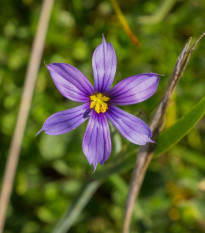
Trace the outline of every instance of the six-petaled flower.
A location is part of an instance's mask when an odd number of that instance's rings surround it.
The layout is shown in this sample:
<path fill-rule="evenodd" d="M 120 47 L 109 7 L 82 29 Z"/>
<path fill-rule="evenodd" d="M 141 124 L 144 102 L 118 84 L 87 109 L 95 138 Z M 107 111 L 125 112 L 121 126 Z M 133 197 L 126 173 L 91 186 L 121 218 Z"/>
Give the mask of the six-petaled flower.
<path fill-rule="evenodd" d="M 159 78 L 157 74 L 153 73 L 147 73 L 132 76 L 121 81 L 115 86 L 111 88 L 116 71 L 117 61 L 115 51 L 111 43 L 106 43 L 103 35 L 102 43 L 98 46 L 94 52 L 92 60 L 92 64 L 94 76 L 94 88 L 83 73 L 76 68 L 68 64 L 60 63 L 53 63 L 47 66 L 55 85 L 63 96 L 73 101 L 85 103 L 77 107 L 56 113 L 50 116 L 45 122 L 39 133 L 44 130 L 48 135 L 57 135 L 66 133 L 76 128 L 89 118 L 88 124 L 83 139 L 83 151 L 90 164 L 93 164 L 95 170 L 99 162 L 102 165 L 109 157 L 111 152 L 111 140 L 109 127 L 107 119 L 111 122 L 118 131 L 127 139 L 131 142 L 140 145 L 144 145 L 148 142 L 153 142 L 151 139 L 152 135 L 151 130 L 145 122 L 138 118 L 122 110 L 114 105 L 129 105 L 141 102 L 152 96 L 155 92 L 158 86 Z"/>

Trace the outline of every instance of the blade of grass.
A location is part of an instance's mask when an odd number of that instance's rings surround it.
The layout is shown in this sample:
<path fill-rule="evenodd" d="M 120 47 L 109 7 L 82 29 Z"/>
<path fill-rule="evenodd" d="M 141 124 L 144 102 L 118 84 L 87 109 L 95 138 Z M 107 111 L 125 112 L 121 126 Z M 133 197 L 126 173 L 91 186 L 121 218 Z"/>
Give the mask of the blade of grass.
<path fill-rule="evenodd" d="M 117 1 L 115 0 L 110 0 L 112 4 L 117 16 L 119 20 L 122 25 L 123 28 L 126 33 L 130 38 L 133 42 L 135 44 L 138 46 L 140 46 L 140 44 L 137 38 L 132 31 L 127 22 L 125 17 L 120 8 Z"/>
<path fill-rule="evenodd" d="M 205 113 L 205 95 L 189 112 L 180 119 L 177 122 L 162 133 L 158 137 L 154 155 L 157 156 L 164 152 L 168 150 L 173 146 L 187 134 L 202 117 Z"/>
<path fill-rule="evenodd" d="M 67 233 L 70 228 L 76 221 L 78 217 L 83 210 L 86 205 L 92 197 L 95 192 L 100 185 L 100 181 L 90 181 L 92 182 L 87 182 L 84 184 L 83 185 L 78 194 L 74 200 L 71 206 L 70 206 L 65 214 L 58 223 L 52 232 L 53 233 Z"/>

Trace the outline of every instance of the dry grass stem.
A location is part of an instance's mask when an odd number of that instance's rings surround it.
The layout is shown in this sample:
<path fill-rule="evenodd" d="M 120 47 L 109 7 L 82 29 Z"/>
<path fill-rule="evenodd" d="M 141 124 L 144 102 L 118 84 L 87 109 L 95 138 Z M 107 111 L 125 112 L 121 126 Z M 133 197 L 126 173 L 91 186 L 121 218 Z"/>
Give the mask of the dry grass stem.
<path fill-rule="evenodd" d="M 29 113 L 30 107 L 35 86 L 36 79 L 44 47 L 47 30 L 51 12 L 53 6 L 54 0 L 44 0 L 39 21 L 37 30 L 32 49 L 31 56 L 25 78 L 25 82 L 19 111 L 17 121 L 12 140 L 10 147 L 8 158 L 5 170 L 1 192 L 0 201 L 0 233 L 4 232 L 3 231 L 6 215 L 8 205 L 10 198 L 17 166 L 23 137 Z"/>

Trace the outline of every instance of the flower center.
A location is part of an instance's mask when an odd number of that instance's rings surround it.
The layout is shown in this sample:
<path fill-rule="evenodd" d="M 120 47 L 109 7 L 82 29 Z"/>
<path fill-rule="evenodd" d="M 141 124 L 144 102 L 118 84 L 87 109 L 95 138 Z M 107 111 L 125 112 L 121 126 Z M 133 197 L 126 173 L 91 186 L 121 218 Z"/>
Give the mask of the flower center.
<path fill-rule="evenodd" d="M 91 110 L 93 108 L 95 108 L 95 111 L 99 114 L 101 112 L 103 113 L 107 111 L 108 107 L 108 104 L 106 103 L 110 98 L 106 96 L 102 96 L 104 95 L 101 93 L 100 93 L 90 96 L 91 104 L 90 102 L 90 106 Z"/>

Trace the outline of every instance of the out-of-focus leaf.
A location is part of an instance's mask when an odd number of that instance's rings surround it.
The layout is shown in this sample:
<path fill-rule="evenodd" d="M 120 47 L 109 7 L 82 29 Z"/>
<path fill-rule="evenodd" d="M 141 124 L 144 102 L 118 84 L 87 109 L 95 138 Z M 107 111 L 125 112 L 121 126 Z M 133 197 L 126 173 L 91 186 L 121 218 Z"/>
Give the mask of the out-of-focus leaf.
<path fill-rule="evenodd" d="M 204 115 L 205 111 L 205 97 L 203 97 L 186 115 L 181 118 L 173 125 L 161 134 L 160 135 L 157 141 L 157 143 L 155 151 L 155 155 L 159 155 L 167 150 L 174 145 L 188 133 L 192 128 L 201 118 Z"/>
<path fill-rule="evenodd" d="M 64 155 L 65 153 L 65 147 L 67 140 L 67 139 L 65 135 L 63 135 L 59 137 L 52 136 L 44 134 L 41 136 L 40 143 L 40 150 L 43 158 L 49 160 L 55 159 L 60 157 Z"/>
<path fill-rule="evenodd" d="M 173 125 L 176 121 L 177 116 L 176 111 L 176 90 L 175 90 L 171 98 L 171 99 L 170 103 L 171 102 L 168 108 L 167 107 L 167 111 L 165 117 L 165 123 L 164 128 L 166 129 Z"/>
<path fill-rule="evenodd" d="M 165 0 L 167 1 L 162 1 L 161 5 L 159 7 L 156 12 L 153 15 L 149 16 L 142 16 L 137 18 L 138 23 L 143 24 L 156 24 L 161 22 L 167 14 L 172 8 L 174 5 L 176 1 L 177 0 Z"/>
<path fill-rule="evenodd" d="M 93 195 L 97 189 L 99 187 L 100 183 L 99 181 L 92 181 L 91 183 L 87 182 L 84 184 L 83 185 L 75 199 L 74 199 L 72 204 L 69 208 L 68 210 L 58 223 L 52 232 L 53 233 L 66 233 L 77 219 L 79 215 L 82 211 Z"/>
<path fill-rule="evenodd" d="M 109 179 L 109 180 L 112 184 L 117 190 L 120 194 L 120 196 L 126 197 L 128 190 L 128 186 L 126 182 L 120 177 L 120 175 L 115 174 L 117 175 L 112 175 Z"/>
<path fill-rule="evenodd" d="M 190 147 L 198 149 L 202 146 L 203 146 L 203 143 L 201 138 L 200 133 L 196 127 L 194 127 L 189 133 L 187 136 L 187 140 Z"/>
<path fill-rule="evenodd" d="M 126 171 L 134 166 L 134 163 L 136 159 L 136 155 L 137 153 L 135 149 L 134 151 L 130 152 L 129 151 L 129 155 L 124 154 L 124 158 L 119 161 L 118 161 L 112 165 L 101 170 L 97 170 L 93 176 L 96 179 L 105 179 L 110 176 L 114 174 L 118 174 L 122 172 Z"/>
<path fill-rule="evenodd" d="M 196 166 L 200 169 L 204 171 L 205 171 L 205 162 L 204 155 L 201 154 L 189 149 L 189 150 L 181 146 L 179 147 L 180 146 L 173 148 L 171 152 L 175 154 L 177 156 L 182 158 L 183 160 Z"/>
<path fill-rule="evenodd" d="M 39 207 L 37 211 L 37 215 L 41 221 L 48 223 L 51 223 L 54 219 L 54 213 L 49 210 L 49 209 L 44 206 L 40 206 L 42 207 Z"/>

